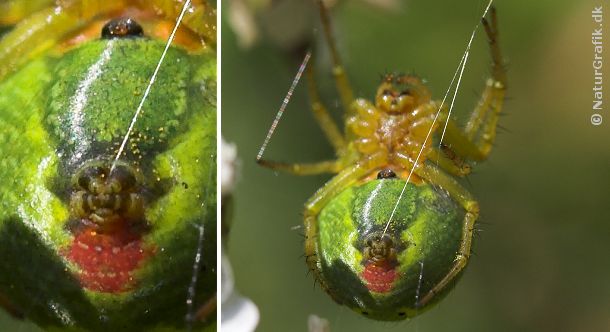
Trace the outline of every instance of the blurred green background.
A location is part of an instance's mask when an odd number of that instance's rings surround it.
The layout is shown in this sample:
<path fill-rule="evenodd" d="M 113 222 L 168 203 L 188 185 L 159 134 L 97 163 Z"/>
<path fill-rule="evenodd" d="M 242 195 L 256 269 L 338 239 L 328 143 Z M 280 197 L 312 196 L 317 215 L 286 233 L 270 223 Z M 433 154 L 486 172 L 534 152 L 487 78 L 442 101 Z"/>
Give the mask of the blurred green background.
<path fill-rule="evenodd" d="M 222 133 L 227 140 L 236 144 L 241 160 L 228 250 L 240 292 L 252 299 L 261 310 L 260 331 L 305 331 L 308 314 L 316 314 L 329 320 L 332 331 L 610 331 L 610 113 L 603 111 L 605 122 L 596 127 L 590 123 L 593 80 L 591 34 L 593 27 L 590 11 L 602 1 L 496 1 L 500 24 L 500 44 L 509 63 L 508 99 L 501 122 L 502 130 L 489 160 L 476 166 L 465 186 L 481 201 L 481 235 L 475 240 L 474 255 L 466 272 L 454 291 L 434 309 L 406 323 L 381 323 L 368 320 L 335 303 L 308 277 L 304 263 L 301 214 L 304 201 L 330 177 L 326 176 L 297 177 L 260 168 L 253 160 L 299 65 L 289 50 L 311 37 L 320 46 L 321 35 L 311 32 L 317 25 L 316 13 L 308 2 L 274 1 L 270 7 L 257 0 L 248 3 L 260 33 L 258 43 L 248 48 L 238 45 L 238 36 L 226 17 L 244 23 L 238 1 L 224 3 L 222 34 Z M 361 1 L 345 0 L 332 11 L 336 39 L 357 96 L 372 98 L 381 73 L 388 71 L 413 71 L 427 79 L 436 99 L 441 99 L 458 63 L 471 31 L 487 3 L 482 1 L 403 1 L 399 10 L 384 10 Z M 318 161 L 334 157 L 310 113 L 304 84 L 300 84 L 268 148 L 266 159 L 285 161 Z M 479 31 L 458 99 L 456 118 L 462 121 L 474 106 L 489 70 L 489 57 L 483 31 Z M 330 75 L 327 51 L 318 47 L 317 71 L 324 100 L 339 120 L 341 112 Z"/>

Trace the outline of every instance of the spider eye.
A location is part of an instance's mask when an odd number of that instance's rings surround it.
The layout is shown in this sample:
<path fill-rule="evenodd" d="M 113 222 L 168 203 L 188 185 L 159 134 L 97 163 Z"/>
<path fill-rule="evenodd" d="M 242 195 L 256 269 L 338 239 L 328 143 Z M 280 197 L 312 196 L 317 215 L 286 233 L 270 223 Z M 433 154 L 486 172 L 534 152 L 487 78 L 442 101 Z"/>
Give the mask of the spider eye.
<path fill-rule="evenodd" d="M 119 164 L 110 175 L 114 179 L 120 183 L 121 188 L 128 189 L 132 188 L 136 183 L 136 178 L 128 168 Z"/>
<path fill-rule="evenodd" d="M 389 169 L 384 169 L 379 172 L 377 176 L 377 179 L 387 179 L 396 178 L 396 174 L 393 170 Z"/>
<path fill-rule="evenodd" d="M 400 96 L 411 95 L 411 93 L 409 89 L 407 89 L 403 90 L 400 94 Z"/>
<path fill-rule="evenodd" d="M 385 96 L 391 95 L 392 93 L 392 91 L 388 89 L 386 89 L 382 91 L 382 95 Z"/>
<path fill-rule="evenodd" d="M 136 21 L 131 18 L 117 18 L 119 19 L 114 19 L 106 23 L 102 30 L 101 35 L 103 39 L 125 38 L 130 37 L 143 37 L 143 29 Z"/>

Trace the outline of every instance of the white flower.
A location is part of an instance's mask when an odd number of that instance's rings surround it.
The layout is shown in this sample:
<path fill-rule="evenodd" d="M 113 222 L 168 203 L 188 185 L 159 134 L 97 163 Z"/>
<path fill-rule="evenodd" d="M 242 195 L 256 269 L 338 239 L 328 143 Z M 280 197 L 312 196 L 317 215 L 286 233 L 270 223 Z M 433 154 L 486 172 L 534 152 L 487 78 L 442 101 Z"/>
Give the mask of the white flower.
<path fill-rule="evenodd" d="M 250 332 L 255 330 L 259 320 L 259 311 L 255 304 L 250 300 L 242 296 L 235 290 L 234 285 L 233 273 L 228 258 L 224 253 L 224 246 L 222 246 L 221 277 L 221 300 L 222 306 L 221 321 L 222 331 L 235 332 Z M 236 180 L 236 173 L 235 168 L 237 156 L 237 150 L 234 144 L 228 143 L 221 137 L 221 193 L 223 198 L 231 194 L 234 188 Z M 225 220 L 221 222 L 229 223 Z"/>
<path fill-rule="evenodd" d="M 236 172 L 235 168 L 237 156 L 237 150 L 235 145 L 227 142 L 221 136 L 221 192 L 222 196 L 231 194 L 234 188 L 236 180 Z"/>

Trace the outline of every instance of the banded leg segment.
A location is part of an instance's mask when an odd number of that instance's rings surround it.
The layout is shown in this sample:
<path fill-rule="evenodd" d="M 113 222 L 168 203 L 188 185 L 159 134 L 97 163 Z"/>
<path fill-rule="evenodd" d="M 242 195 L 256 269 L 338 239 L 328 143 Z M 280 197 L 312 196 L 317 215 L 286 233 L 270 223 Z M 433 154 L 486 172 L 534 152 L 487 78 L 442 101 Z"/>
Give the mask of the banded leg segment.
<path fill-rule="evenodd" d="M 488 37 L 488 41 L 492 57 L 492 77 L 497 81 L 501 83 L 506 87 L 506 74 L 504 62 L 498 42 L 498 22 L 496 8 L 492 6 L 490 9 L 490 14 L 491 22 L 485 18 L 482 19 L 482 23 Z"/>
<path fill-rule="evenodd" d="M 482 19 L 482 23 L 485 29 L 488 39 L 492 62 L 492 78 L 487 81 L 485 89 L 477 106 L 471 115 L 470 119 L 467 124 L 465 131 L 468 138 L 472 140 L 479 131 L 488 111 L 492 110 L 492 116 L 499 114 L 504 97 L 504 91 L 506 88 L 506 73 L 501 53 L 498 42 L 497 17 L 495 7 L 492 7 L 490 12 L 491 20 L 491 24 L 486 18 Z"/>
<path fill-rule="evenodd" d="M 474 230 L 474 225 L 479 215 L 479 205 L 473 198 L 468 191 L 463 188 L 456 180 L 444 173 L 432 165 L 427 164 L 415 171 L 417 175 L 425 179 L 427 182 L 440 187 L 448 192 L 450 196 L 462 206 L 466 211 L 463 224 L 461 242 L 452 266 L 446 275 L 432 287 L 432 288 L 421 300 L 418 305 L 423 307 L 430 302 L 433 298 L 453 281 L 459 274 L 467 264 L 470 256 L 472 239 Z"/>
<path fill-rule="evenodd" d="M 452 120 L 447 127 L 446 138 L 445 142 L 449 144 L 454 151 L 467 158 L 477 160 L 485 160 L 492 148 L 496 135 L 496 128 L 503 104 L 505 95 L 506 83 L 506 73 L 503 60 L 498 42 L 497 15 L 494 6 L 490 10 L 490 16 L 491 22 L 484 18 L 482 22 L 489 40 L 490 50 L 492 61 L 492 77 L 487 80 L 485 88 L 478 104 L 472 113 L 463 132 Z"/>
<path fill-rule="evenodd" d="M 346 113 L 346 117 L 349 117 L 351 111 L 350 107 L 354 99 L 353 92 L 340 58 L 336 48 L 336 43 L 333 37 L 328 11 L 322 0 L 317 0 L 320 12 L 321 21 L 326 40 L 331 53 L 331 58 L 333 63 L 333 67 L 332 71 L 342 104 Z"/>
<path fill-rule="evenodd" d="M 444 150 L 442 151 L 437 148 L 432 148 L 427 156 L 427 160 L 437 165 L 444 170 L 451 174 L 456 176 L 463 177 L 471 173 L 471 168 L 468 164 L 461 161 L 456 158 L 452 158 L 447 155 L 448 153 Z"/>
<path fill-rule="evenodd" d="M 346 148 L 346 143 L 342 134 L 335 122 L 330 115 L 320 98 L 315 78 L 314 69 L 313 56 L 311 62 L 306 71 L 307 82 L 312 111 L 315 118 L 322 130 L 324 134 L 331 144 L 337 154 L 338 154 Z"/>
<path fill-rule="evenodd" d="M 341 165 L 338 160 L 325 161 L 313 163 L 287 163 L 271 161 L 261 159 L 256 162 L 260 165 L 271 169 L 285 172 L 290 173 L 296 175 L 314 175 L 326 173 L 337 173 L 341 169 Z"/>

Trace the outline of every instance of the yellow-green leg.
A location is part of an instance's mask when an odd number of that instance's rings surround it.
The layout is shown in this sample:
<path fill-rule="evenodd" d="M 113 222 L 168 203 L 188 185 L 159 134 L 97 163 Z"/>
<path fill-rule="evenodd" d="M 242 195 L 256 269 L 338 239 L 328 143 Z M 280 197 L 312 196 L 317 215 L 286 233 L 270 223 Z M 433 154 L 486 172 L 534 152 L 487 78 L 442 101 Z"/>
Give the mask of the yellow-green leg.
<path fill-rule="evenodd" d="M 306 262 L 310 271 L 314 272 L 316 276 L 316 280 L 320 282 L 322 287 L 327 291 L 327 288 L 320 277 L 319 258 L 317 257 L 318 247 L 318 243 L 316 239 L 318 231 L 317 217 L 323 207 L 334 197 L 339 193 L 375 169 L 387 163 L 387 155 L 384 153 L 376 153 L 344 169 L 329 181 L 321 188 L 306 202 L 304 214 L 305 234 L 305 252 Z"/>
<path fill-rule="evenodd" d="M 467 164 L 459 161 L 454 158 L 450 158 L 445 151 L 442 151 L 437 148 L 432 148 L 427 157 L 427 160 L 437 165 L 441 168 L 446 171 L 450 174 L 461 177 L 468 175 L 471 171 L 471 167 Z"/>
<path fill-rule="evenodd" d="M 11 72 L 37 55 L 49 49 L 61 41 L 68 34 L 75 31 L 84 26 L 93 19 L 122 9 L 132 5 L 137 5 L 140 1 L 143 8 L 157 8 L 168 17 L 175 18 L 180 12 L 176 13 L 175 7 L 184 3 L 178 0 L 155 0 L 148 2 L 141 0 L 116 0 L 112 1 L 102 0 L 75 0 L 73 1 L 59 1 L 57 6 L 47 7 L 31 13 L 38 7 L 15 7 L 15 11 L 19 9 L 24 17 L 19 17 L 20 21 L 11 32 L 4 36 L 0 43 L 0 80 Z M 184 24 L 196 32 L 201 34 L 203 38 L 215 42 L 215 27 L 212 32 L 208 27 L 212 20 L 215 22 L 215 10 L 204 7 L 202 0 L 196 0 L 184 18 Z M 0 22 L 8 18 L 9 13 L 0 13 Z M 41 4 L 44 0 L 35 0 Z"/>
<path fill-rule="evenodd" d="M 496 12 L 493 6 L 490 13 L 491 19 L 491 23 L 486 19 L 482 20 L 489 42 L 492 60 L 492 77 L 486 82 L 486 86 L 478 105 L 473 112 L 466 126 L 465 131 L 468 138 L 472 140 L 478 132 L 487 113 L 491 108 L 493 116 L 499 114 L 504 95 L 504 91 L 506 87 L 506 74 L 500 49 L 498 43 L 497 18 Z"/>
<path fill-rule="evenodd" d="M 448 273 L 439 281 L 432 288 L 421 300 L 418 305 L 423 307 L 432 300 L 434 296 L 440 292 L 451 283 L 454 278 L 457 277 L 466 265 L 470 256 L 474 226 L 479 214 L 479 206 L 468 191 L 463 188 L 455 179 L 447 175 L 431 164 L 427 164 L 415 171 L 417 175 L 423 178 L 430 184 L 440 187 L 448 192 L 450 196 L 462 206 L 466 211 L 463 224 L 461 242 L 452 266 Z"/>
<path fill-rule="evenodd" d="M 54 0 L 30 0 L 26 1 L 20 0 L 5 0 L 0 3 L 0 25 L 12 25 L 17 24 L 20 20 L 34 12 L 41 9 L 51 5 L 54 3 Z"/>
<path fill-rule="evenodd" d="M 187 10 L 181 23 L 204 38 L 204 40 L 212 45 L 216 45 L 216 10 L 208 0 L 192 0 L 190 7 Z M 167 19 L 175 20 L 181 12 L 184 4 L 184 0 L 137 0 L 143 8 L 151 7 L 161 12 Z"/>
<path fill-rule="evenodd" d="M 353 96 L 353 92 L 340 58 L 336 48 L 336 44 L 332 35 L 331 25 L 328 11 L 322 0 L 318 0 L 318 4 L 320 12 L 321 22 L 327 43 L 330 50 L 333 67 L 332 71 L 341 100 L 346 113 L 346 117 L 350 115 L 351 110 L 350 108 L 354 98 Z"/>
<path fill-rule="evenodd" d="M 94 16 L 98 14 L 116 10 L 124 5 L 124 1 L 99 1 L 86 1 L 90 7 L 85 7 L 83 1 L 74 1 L 62 6 L 45 8 L 25 18 L 9 33 L 0 41 L 0 79 L 22 64 L 44 51 L 55 45 L 67 34 L 81 27 Z"/>
<path fill-rule="evenodd" d="M 315 118 L 326 137 L 329 141 L 338 155 L 339 153 L 345 149 L 346 145 L 343 135 L 323 104 L 320 98 L 315 78 L 313 60 L 312 63 L 307 67 L 306 74 L 312 111 Z"/>
<path fill-rule="evenodd" d="M 360 178 L 368 174 L 377 167 L 384 165 L 388 163 L 387 153 L 383 152 L 379 152 L 368 156 L 365 158 L 347 167 L 342 167 L 342 170 L 329 181 L 312 196 L 305 204 L 307 212 L 316 214 L 327 204 L 329 199 L 333 197 L 348 186 Z"/>
<path fill-rule="evenodd" d="M 506 85 L 506 74 L 503 61 L 498 43 L 497 16 L 494 6 L 490 10 L 491 22 L 486 19 L 481 20 L 489 40 L 492 62 L 492 77 L 486 81 L 486 85 L 480 100 L 471 115 L 469 120 L 466 125 L 464 130 L 460 129 L 452 120 L 448 121 L 447 129 L 443 141 L 446 144 L 455 152 L 465 158 L 476 160 L 482 160 L 486 159 L 492 147 L 495 140 L 497 123 L 501 112 L 504 100 Z"/>
<path fill-rule="evenodd" d="M 341 169 L 341 165 L 338 160 L 325 161 L 313 163 L 285 163 L 281 162 L 271 161 L 261 159 L 257 161 L 260 165 L 271 169 L 285 172 L 290 173 L 296 175 L 313 175 L 327 173 L 336 173 Z"/>

